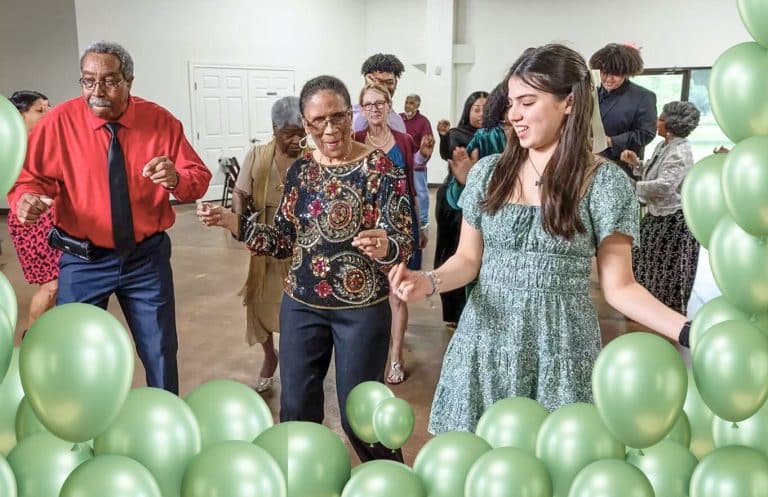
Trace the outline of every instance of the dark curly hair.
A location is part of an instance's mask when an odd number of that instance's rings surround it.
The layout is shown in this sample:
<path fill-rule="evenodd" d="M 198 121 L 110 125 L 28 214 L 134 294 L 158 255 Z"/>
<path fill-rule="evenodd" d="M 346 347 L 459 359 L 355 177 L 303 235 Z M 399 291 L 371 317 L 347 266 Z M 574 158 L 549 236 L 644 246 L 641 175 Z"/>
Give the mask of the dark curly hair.
<path fill-rule="evenodd" d="M 401 75 L 405 70 L 403 63 L 393 54 L 385 54 L 379 53 L 371 56 L 363 62 L 361 69 L 361 74 L 364 76 L 378 71 L 392 73 L 395 77 L 399 79 Z"/>
<path fill-rule="evenodd" d="M 590 68 L 599 70 L 605 73 L 618 76 L 632 76 L 642 73 L 643 69 L 643 61 L 638 49 L 626 45 L 614 43 L 610 43 L 593 54 L 589 61 Z"/>
<path fill-rule="evenodd" d="M 25 90 L 21 90 L 13 93 L 9 100 L 18 109 L 20 113 L 24 113 L 28 111 L 31 106 L 39 99 L 48 100 L 48 97 L 41 93 L 36 91 Z"/>
<path fill-rule="evenodd" d="M 303 116 L 306 104 L 310 98 L 321 91 L 328 90 L 342 97 L 347 107 L 351 107 L 351 98 L 348 90 L 344 83 L 338 78 L 328 75 L 322 75 L 311 79 L 304 84 L 300 93 L 299 101 L 300 111 Z"/>
<path fill-rule="evenodd" d="M 508 107 L 507 87 L 508 83 L 508 78 L 504 78 L 506 79 L 494 88 L 487 97 L 483 115 L 483 128 L 490 129 L 495 127 L 504 121 L 506 112 Z"/>
<path fill-rule="evenodd" d="M 664 117 L 666 129 L 678 137 L 685 138 L 698 126 L 700 118 L 700 111 L 693 103 L 685 101 L 674 101 L 664 105 L 661 117 Z"/>

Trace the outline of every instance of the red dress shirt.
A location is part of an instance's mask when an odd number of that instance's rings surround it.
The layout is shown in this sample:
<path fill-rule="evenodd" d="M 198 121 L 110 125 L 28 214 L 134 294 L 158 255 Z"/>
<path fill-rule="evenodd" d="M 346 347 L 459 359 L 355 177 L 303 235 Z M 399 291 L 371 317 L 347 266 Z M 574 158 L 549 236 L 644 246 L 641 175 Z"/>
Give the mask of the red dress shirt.
<path fill-rule="evenodd" d="M 17 182 L 7 197 L 13 209 L 23 193 L 46 195 L 55 199 L 53 207 L 56 225 L 75 237 L 88 239 L 101 248 L 114 248 L 111 218 L 107 157 L 111 134 L 104 125 L 107 121 L 93 115 L 83 98 L 79 97 L 55 106 L 31 132 L 25 163 Z M 120 125 L 118 139 L 124 152 L 135 237 L 137 242 L 171 227 L 175 220 L 175 212 L 170 202 L 169 191 L 142 175 L 143 168 L 154 157 L 167 156 L 175 165 L 180 179 L 172 194 L 180 201 L 191 201 L 204 196 L 211 178 L 211 173 L 185 138 L 181 122 L 160 105 L 131 96 L 127 109 L 117 121 Z"/>

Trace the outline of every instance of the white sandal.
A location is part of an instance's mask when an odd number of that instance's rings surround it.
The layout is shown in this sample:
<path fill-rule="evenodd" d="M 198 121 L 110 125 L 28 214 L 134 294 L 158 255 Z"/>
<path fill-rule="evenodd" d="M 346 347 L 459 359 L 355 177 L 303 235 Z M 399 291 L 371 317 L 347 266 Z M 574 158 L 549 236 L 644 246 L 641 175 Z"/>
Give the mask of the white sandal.
<path fill-rule="evenodd" d="M 254 386 L 254 390 L 259 393 L 262 393 L 270 390 L 273 385 L 274 381 L 274 377 L 270 377 L 266 378 L 262 377 L 258 377 Z"/>
<path fill-rule="evenodd" d="M 392 361 L 390 366 L 390 370 L 386 378 L 386 382 L 393 385 L 400 384 L 405 380 L 404 361 Z"/>

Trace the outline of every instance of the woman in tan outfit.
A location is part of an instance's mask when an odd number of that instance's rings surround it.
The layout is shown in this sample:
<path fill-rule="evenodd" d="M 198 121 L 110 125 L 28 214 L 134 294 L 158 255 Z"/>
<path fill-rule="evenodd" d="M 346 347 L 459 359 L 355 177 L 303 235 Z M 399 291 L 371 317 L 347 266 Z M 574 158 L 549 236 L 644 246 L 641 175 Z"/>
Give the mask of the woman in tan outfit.
<path fill-rule="evenodd" d="M 274 138 L 266 144 L 255 146 L 247 153 L 234 190 L 233 201 L 233 211 L 251 218 L 255 221 L 272 225 L 275 213 L 283 195 L 283 187 L 287 171 L 291 164 L 300 157 L 302 151 L 300 143 L 306 134 L 302 125 L 298 97 L 288 96 L 275 101 L 271 110 Z M 271 388 L 278 360 L 274 344 L 273 334 L 279 332 L 279 312 L 283 289 L 283 281 L 288 274 L 290 259 L 278 259 L 268 256 L 250 258 L 248 276 L 240 294 L 243 298 L 243 304 L 246 308 L 246 339 L 249 345 L 260 343 L 264 351 L 264 360 L 254 388 L 261 393 Z"/>

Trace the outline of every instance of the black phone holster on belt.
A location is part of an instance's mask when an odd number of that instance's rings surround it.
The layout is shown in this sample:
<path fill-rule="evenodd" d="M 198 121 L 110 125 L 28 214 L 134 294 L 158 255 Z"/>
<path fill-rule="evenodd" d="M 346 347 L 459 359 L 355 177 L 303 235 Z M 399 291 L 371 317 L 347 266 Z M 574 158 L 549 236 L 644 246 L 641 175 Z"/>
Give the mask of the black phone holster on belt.
<path fill-rule="evenodd" d="M 90 240 L 77 238 L 70 235 L 60 228 L 54 226 L 48 234 L 48 243 L 51 247 L 70 254 L 86 261 L 94 261 L 94 245 Z"/>

